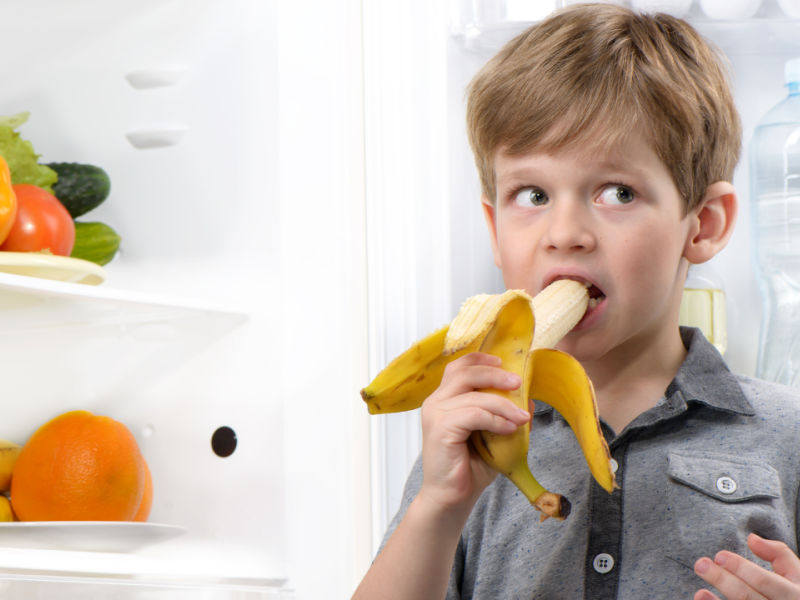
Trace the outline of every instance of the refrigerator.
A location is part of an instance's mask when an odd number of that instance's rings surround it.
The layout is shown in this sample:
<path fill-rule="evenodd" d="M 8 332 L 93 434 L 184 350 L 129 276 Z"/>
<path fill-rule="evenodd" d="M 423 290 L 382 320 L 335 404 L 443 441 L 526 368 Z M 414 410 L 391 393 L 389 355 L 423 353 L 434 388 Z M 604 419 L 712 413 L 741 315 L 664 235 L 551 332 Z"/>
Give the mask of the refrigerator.
<path fill-rule="evenodd" d="M 358 393 L 380 369 L 417 339 L 450 321 L 468 295 L 503 291 L 479 206 L 479 185 L 464 131 L 464 89 L 471 76 L 507 40 L 564 3 L 504 0 L 311 0 L 301 3 L 260 0 L 26 0 L 0 0 L 3 22 L 0 115 L 31 112 L 20 132 L 45 162 L 89 163 L 102 167 L 112 180 L 111 196 L 83 220 L 108 223 L 123 239 L 99 286 L 0 271 L 0 354 L 5 387 L 1 438 L 23 443 L 44 421 L 69 410 L 84 409 L 122 421 L 133 433 L 152 471 L 155 502 L 147 524 L 127 530 L 106 523 L 0 527 L 0 589 L 6 599 L 55 598 L 306 600 L 349 598 L 374 557 L 421 444 L 418 412 L 370 417 Z M 747 142 L 759 117 L 785 96 L 781 73 L 786 59 L 800 56 L 800 19 L 788 17 L 776 0 L 765 0 L 751 18 L 709 19 L 695 0 L 686 17 L 727 54 L 736 74 L 736 92 Z M 734 179 L 742 204 L 735 237 L 712 265 L 724 283 L 728 304 L 728 364 L 734 370 L 754 374 L 760 319 L 760 298 L 749 263 L 747 150 Z M 217 433 L 236 445 L 232 454 L 219 456 L 211 443 Z"/>

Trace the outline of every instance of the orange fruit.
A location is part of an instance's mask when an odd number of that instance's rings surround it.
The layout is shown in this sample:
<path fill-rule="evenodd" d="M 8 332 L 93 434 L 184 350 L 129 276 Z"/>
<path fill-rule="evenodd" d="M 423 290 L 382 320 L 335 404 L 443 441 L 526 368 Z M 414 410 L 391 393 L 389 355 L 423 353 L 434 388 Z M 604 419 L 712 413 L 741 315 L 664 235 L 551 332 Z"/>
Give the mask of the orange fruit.
<path fill-rule="evenodd" d="M 144 490 L 141 502 L 137 512 L 133 519 L 136 522 L 146 522 L 149 516 L 151 510 L 153 498 L 153 490 L 151 473 L 145 460 L 144 464 L 145 468 L 145 481 Z"/>
<path fill-rule="evenodd" d="M 87 411 L 72 411 L 59 416 L 41 426 L 24 445 L 16 464 L 11 485 L 11 497 L 15 513 L 21 521 L 131 521 L 137 513 L 142 500 L 145 484 L 145 464 L 135 439 L 125 425 L 105 416 L 96 416 Z"/>

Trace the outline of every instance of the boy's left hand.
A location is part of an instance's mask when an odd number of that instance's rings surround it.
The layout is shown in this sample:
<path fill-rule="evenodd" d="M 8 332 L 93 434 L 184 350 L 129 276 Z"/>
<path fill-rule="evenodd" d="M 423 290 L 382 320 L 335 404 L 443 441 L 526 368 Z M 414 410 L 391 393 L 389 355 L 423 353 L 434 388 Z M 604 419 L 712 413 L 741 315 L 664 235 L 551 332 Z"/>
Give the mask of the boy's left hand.
<path fill-rule="evenodd" d="M 747 541 L 748 547 L 758 557 L 770 563 L 774 572 L 769 571 L 733 553 L 726 551 L 718 552 L 713 561 L 705 557 L 699 559 L 695 565 L 695 571 L 701 578 L 721 592 L 727 600 L 800 600 L 800 560 L 787 545 L 781 542 L 766 540 L 754 534 L 750 534 Z M 694 595 L 694 600 L 719 600 L 719 598 L 707 590 L 700 590 Z"/>

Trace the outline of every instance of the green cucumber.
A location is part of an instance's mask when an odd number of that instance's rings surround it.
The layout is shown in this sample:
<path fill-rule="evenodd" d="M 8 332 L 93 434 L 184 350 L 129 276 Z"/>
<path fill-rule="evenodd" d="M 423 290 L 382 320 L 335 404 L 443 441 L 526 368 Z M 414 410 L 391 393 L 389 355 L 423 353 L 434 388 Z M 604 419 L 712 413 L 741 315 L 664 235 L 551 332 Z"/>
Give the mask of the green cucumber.
<path fill-rule="evenodd" d="M 96 263 L 100 265 L 105 265 L 113 259 L 120 245 L 121 238 L 111 227 L 99 222 L 79 222 L 75 221 L 75 242 L 70 256 Z"/>
<path fill-rule="evenodd" d="M 51 163 L 44 165 L 57 172 L 58 180 L 52 187 L 54 195 L 67 209 L 73 219 L 86 213 L 100 205 L 108 196 L 110 192 L 110 179 L 104 170 L 94 165 L 71 163 Z"/>

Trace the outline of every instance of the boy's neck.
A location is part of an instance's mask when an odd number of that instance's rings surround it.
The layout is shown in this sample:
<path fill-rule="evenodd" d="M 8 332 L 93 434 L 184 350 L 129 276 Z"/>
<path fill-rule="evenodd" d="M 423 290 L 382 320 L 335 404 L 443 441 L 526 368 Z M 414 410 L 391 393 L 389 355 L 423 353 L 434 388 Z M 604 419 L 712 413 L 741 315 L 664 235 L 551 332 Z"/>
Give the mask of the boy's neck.
<path fill-rule="evenodd" d="M 599 358 L 583 364 L 595 388 L 600 417 L 618 434 L 634 419 L 657 404 L 676 374 L 687 354 L 677 325 L 673 328 L 669 328 L 655 338 L 651 337 L 639 343 L 634 339 Z"/>

